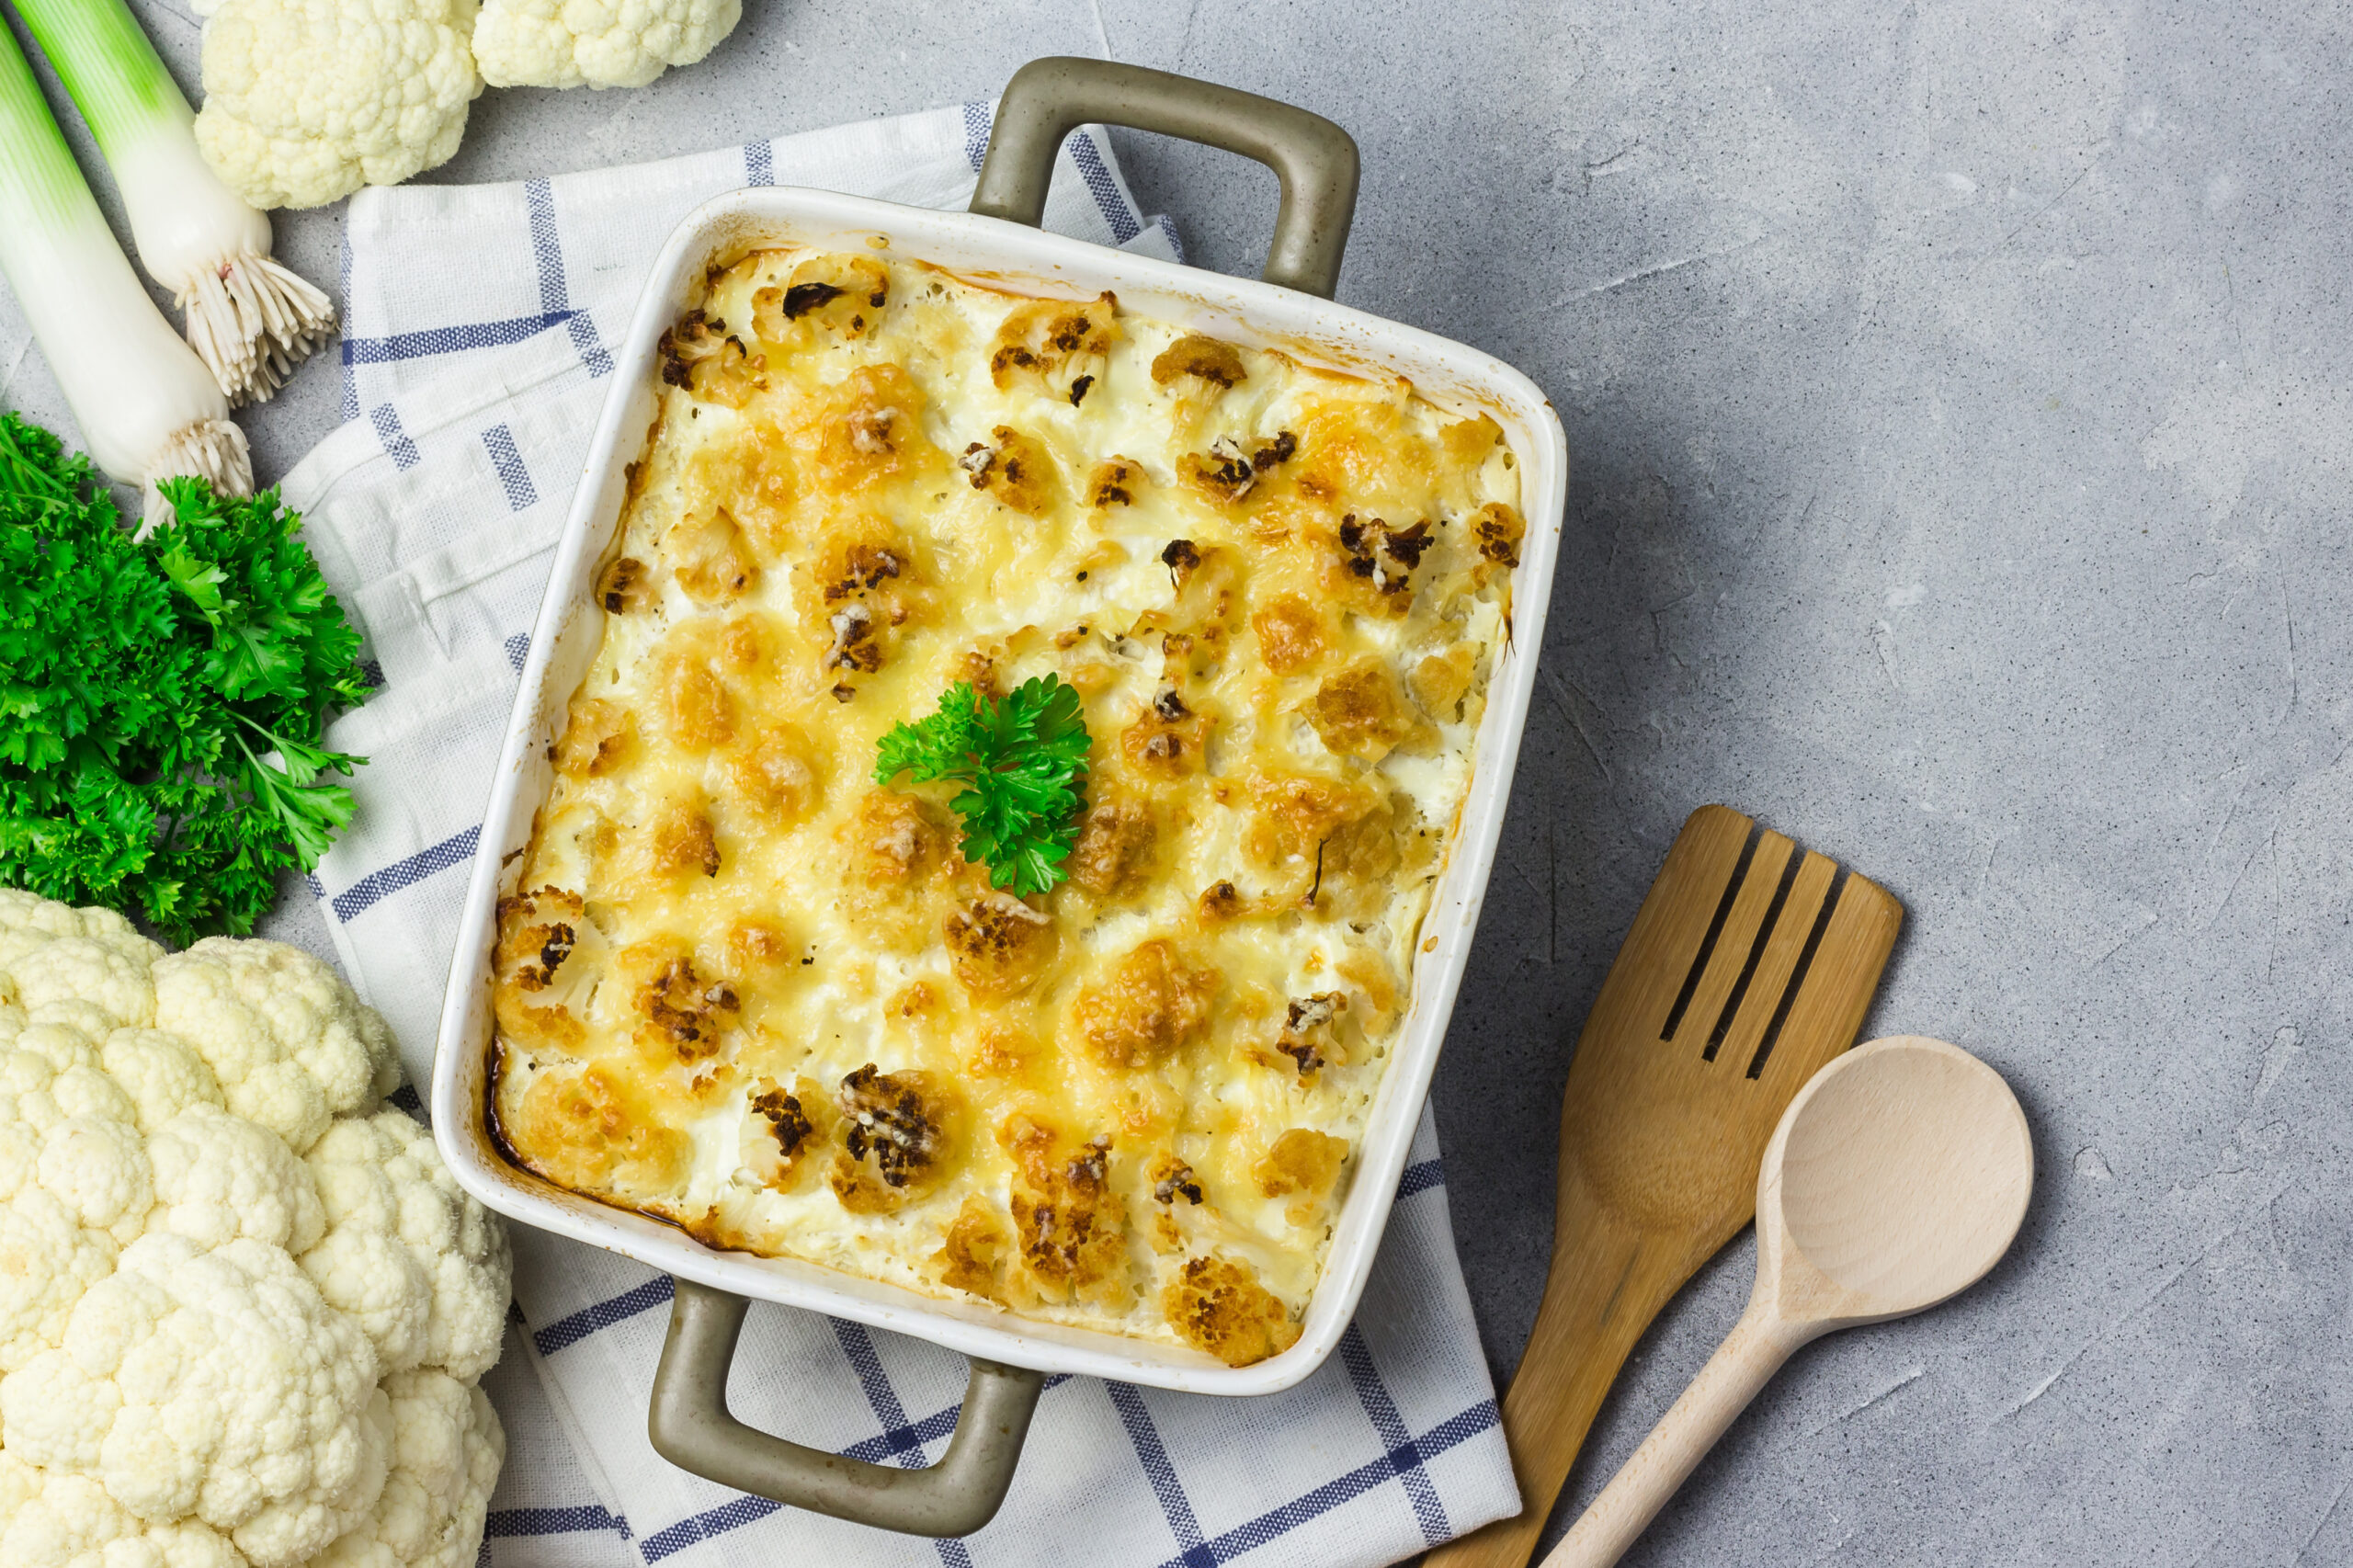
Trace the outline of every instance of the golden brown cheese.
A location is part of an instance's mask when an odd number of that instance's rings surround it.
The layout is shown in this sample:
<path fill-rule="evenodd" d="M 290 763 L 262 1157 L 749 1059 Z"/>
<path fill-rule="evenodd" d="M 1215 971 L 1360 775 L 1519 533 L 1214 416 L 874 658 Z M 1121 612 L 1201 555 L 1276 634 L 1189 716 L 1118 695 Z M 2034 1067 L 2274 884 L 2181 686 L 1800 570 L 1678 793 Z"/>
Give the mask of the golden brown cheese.
<path fill-rule="evenodd" d="M 1448 415 L 1402 383 L 1358 380 L 1123 312 L 1116 300 L 1022 300 L 887 256 L 772 251 L 744 256 L 663 339 L 661 411 L 592 597 L 604 634 L 551 755 L 556 778 L 499 919 L 495 1111 L 514 1157 L 566 1187 L 676 1221 L 712 1245 L 788 1256 L 1044 1319 L 1184 1345 L 1240 1366 L 1294 1342 L 1409 994 L 1420 928 L 1460 810 L 1523 535 L 1514 460 L 1492 419 Z M 873 781 L 876 738 L 964 679 L 993 694 L 1051 671 L 1080 691 L 1093 749 L 1068 880 L 1042 897 L 1013 898 L 962 858 L 949 786 Z"/>

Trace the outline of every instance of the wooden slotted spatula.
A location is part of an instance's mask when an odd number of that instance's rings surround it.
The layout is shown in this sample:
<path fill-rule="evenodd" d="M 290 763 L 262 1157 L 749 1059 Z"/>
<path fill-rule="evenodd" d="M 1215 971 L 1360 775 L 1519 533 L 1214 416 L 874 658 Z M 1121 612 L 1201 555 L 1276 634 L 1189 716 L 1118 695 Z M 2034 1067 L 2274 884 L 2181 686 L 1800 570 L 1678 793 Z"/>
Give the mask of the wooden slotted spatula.
<path fill-rule="evenodd" d="M 1424 1568 L 1524 1568 L 1605 1394 L 1644 1329 L 1681 1286 L 1753 1218 L 1760 1158 L 1787 1106 L 1821 1066 L 1853 1043 L 1902 924 L 1902 906 L 1881 887 L 1725 807 L 1709 805 L 1688 817 L 1621 947 L 1579 1038 L 1563 1100 L 1554 1250 L 1538 1320 L 1501 1409 L 1525 1510 L 1428 1554 Z"/>

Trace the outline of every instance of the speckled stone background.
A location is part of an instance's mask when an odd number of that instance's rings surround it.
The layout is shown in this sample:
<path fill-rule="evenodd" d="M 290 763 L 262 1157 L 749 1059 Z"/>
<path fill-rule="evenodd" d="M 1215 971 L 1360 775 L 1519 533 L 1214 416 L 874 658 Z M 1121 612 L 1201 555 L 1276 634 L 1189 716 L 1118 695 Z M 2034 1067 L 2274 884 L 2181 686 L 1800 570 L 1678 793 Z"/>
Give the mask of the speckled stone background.
<path fill-rule="evenodd" d="M 2018 1246 L 1986 1284 L 1934 1314 L 1811 1347 L 1745 1416 L 1628 1561 L 1643 1564 L 2353 1563 L 2353 1001 L 2345 974 L 2353 914 L 2353 210 L 2348 12 L 2335 4 L 1786 5 L 1150 0 L 916 6 L 888 0 L 751 0 L 743 27 L 709 62 L 635 93 L 487 93 L 444 180 L 503 179 L 658 155 L 989 95 L 1029 56 L 1106 52 L 1302 102 L 1352 130 L 1366 153 L 1362 204 L 1340 293 L 1348 301 L 1480 346 L 1527 369 L 1556 400 L 1577 467 L 1540 684 L 1491 899 L 1437 1088 L 1461 1253 L 1498 1380 L 1509 1375 L 1536 1308 L 1549 1248 L 1556 1108 L 1574 1034 L 1667 842 L 1694 805 L 1726 801 L 1880 879 L 1911 915 L 1869 1030 L 1949 1037 L 2006 1072 L 2032 1119 L 2040 1186 Z M 1606 1407 L 1553 1529 L 1598 1489 L 1734 1319 L 1753 1266 L 1744 1237 L 1664 1315 Z M 1253 268 L 1275 206 L 1271 176 L 1229 157 L 1125 134 L 1118 148 L 1147 209 L 1176 213 L 1196 261 Z M 282 472 L 334 419 L 334 372 L 321 367 L 247 420 L 265 480 Z M 63 412 L 14 311 L 0 304 L 0 400 L 56 421 Z M 314 278 L 335 277 L 339 212 L 283 216 L 279 248 Z M 132 0 L 191 86 L 197 29 L 176 0 Z M 278 933 L 325 947 L 299 892 Z"/>

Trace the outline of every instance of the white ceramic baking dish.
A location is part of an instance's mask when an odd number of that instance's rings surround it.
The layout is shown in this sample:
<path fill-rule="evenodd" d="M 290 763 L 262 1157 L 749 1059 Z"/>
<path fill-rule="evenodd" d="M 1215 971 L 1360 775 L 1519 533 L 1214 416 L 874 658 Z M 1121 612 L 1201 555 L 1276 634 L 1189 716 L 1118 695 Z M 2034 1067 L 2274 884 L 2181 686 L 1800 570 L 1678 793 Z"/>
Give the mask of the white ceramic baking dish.
<path fill-rule="evenodd" d="M 1208 85 L 1096 61 L 1038 61 L 1007 86 L 972 213 L 945 213 L 805 188 L 751 189 L 709 202 L 680 225 L 661 253 L 628 334 L 551 571 L 475 858 L 439 1039 L 431 1100 L 438 1142 L 460 1182 L 485 1204 L 515 1220 L 626 1255 L 676 1276 L 680 1285 L 652 1415 L 656 1445 L 676 1460 L 733 1486 L 890 1528 L 953 1535 L 984 1523 L 1008 1481 L 1041 1373 L 1064 1371 L 1204 1393 L 1260 1394 L 1293 1386 L 1333 1351 L 1357 1306 L 1389 1213 L 1468 956 L 1505 812 L 1530 696 L 1561 530 L 1569 470 L 1563 429 L 1540 391 L 1523 375 L 1481 352 L 1330 301 L 1356 187 L 1355 147 L 1336 126 L 1301 110 Z M 559 1189 L 502 1156 L 486 1115 L 495 912 L 551 784 L 551 747 L 602 633 L 590 582 L 620 528 L 628 466 L 641 455 L 656 408 L 658 337 L 699 292 L 710 264 L 767 244 L 858 251 L 886 240 L 891 254 L 985 278 L 994 288 L 1079 300 L 1114 290 L 1123 311 L 1356 372 L 1404 376 L 1441 408 L 1494 416 L 1517 457 L 1528 530 L 1515 578 L 1510 641 L 1495 666 L 1475 753 L 1475 776 L 1426 927 L 1407 1018 L 1370 1109 L 1353 1176 L 1298 1341 L 1259 1364 L 1232 1369 L 1188 1349 L 1037 1322 L 798 1262 L 711 1250 L 664 1222 Z M 932 1472 L 859 1465 L 742 1428 L 723 1410 L 723 1381 L 746 1298 L 781 1302 L 935 1341 L 975 1358 L 974 1382 L 955 1445 Z M 1054 151 L 1074 126 L 1101 119 L 1227 145 L 1273 165 L 1284 179 L 1284 204 L 1267 273 L 1293 286 L 1229 278 L 1051 234 L 1035 228 Z"/>

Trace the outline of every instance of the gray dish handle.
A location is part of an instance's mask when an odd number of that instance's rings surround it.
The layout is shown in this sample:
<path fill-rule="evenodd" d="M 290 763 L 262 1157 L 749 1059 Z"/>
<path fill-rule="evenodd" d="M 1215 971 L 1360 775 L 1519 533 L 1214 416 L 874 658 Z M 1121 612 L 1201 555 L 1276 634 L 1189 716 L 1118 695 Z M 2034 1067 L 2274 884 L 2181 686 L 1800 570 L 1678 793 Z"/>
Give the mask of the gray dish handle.
<path fill-rule="evenodd" d="M 876 1528 L 928 1537 L 957 1537 L 977 1531 L 995 1515 L 1009 1487 L 1043 1381 L 1043 1374 L 974 1358 L 962 1406 L 947 1451 L 938 1464 L 912 1471 L 852 1459 L 786 1441 L 741 1423 L 726 1408 L 728 1371 L 750 1302 L 741 1297 L 679 1278 L 650 1403 L 649 1433 L 654 1449 L 671 1463 L 742 1492 Z"/>
<path fill-rule="evenodd" d="M 1131 64 L 1070 56 L 1033 60 L 1016 73 L 1005 90 L 970 210 L 1037 227 L 1040 223 L 1055 156 L 1066 135 L 1081 125 L 1099 121 L 1177 137 L 1243 154 L 1273 168 L 1280 180 L 1281 200 L 1263 278 L 1326 299 L 1333 297 L 1353 215 L 1359 178 L 1359 159 L 1355 142 L 1336 123 L 1301 108 L 1240 90 Z"/>

